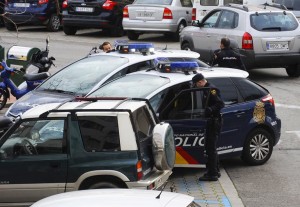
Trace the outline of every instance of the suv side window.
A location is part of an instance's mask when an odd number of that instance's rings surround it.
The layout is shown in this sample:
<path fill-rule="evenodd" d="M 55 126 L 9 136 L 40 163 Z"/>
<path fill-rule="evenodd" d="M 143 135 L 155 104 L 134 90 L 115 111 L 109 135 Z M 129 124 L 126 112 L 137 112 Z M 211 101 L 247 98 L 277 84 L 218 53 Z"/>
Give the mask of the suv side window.
<path fill-rule="evenodd" d="M 221 11 L 217 11 L 215 12 L 208 17 L 207 17 L 203 23 L 203 27 L 206 28 L 210 28 L 215 27 L 218 19 L 221 13 Z"/>
<path fill-rule="evenodd" d="M 180 0 L 180 1 L 182 5 L 182 7 L 193 7 L 193 4 L 191 0 Z"/>
<path fill-rule="evenodd" d="M 220 28 L 235 28 L 237 27 L 238 19 L 238 15 L 234 12 L 224 10 L 221 15 L 220 18 L 219 22 L 217 27 Z"/>
<path fill-rule="evenodd" d="M 152 119 L 151 121 L 150 115 L 145 107 L 142 107 L 137 110 L 133 112 L 133 116 L 134 124 L 136 128 L 138 135 L 139 139 L 142 139 L 151 136 L 153 128 L 154 128 L 154 123 Z"/>
<path fill-rule="evenodd" d="M 205 6 L 218 6 L 219 4 L 219 0 L 212 0 L 214 1 L 208 0 L 200 0 L 200 5 Z"/>
<path fill-rule="evenodd" d="M 238 103 L 238 95 L 237 90 L 234 84 L 230 78 L 213 78 L 208 80 L 210 82 L 216 86 L 220 91 L 221 97 L 225 104 L 225 105 L 229 105 Z"/>
<path fill-rule="evenodd" d="M 50 119 L 52 120 L 34 120 L 21 122 L 14 131 L 8 138 L 2 146 L 0 152 L 2 159 L 12 159 L 17 156 L 32 156 L 41 155 L 58 154 L 62 154 L 66 152 L 65 148 L 64 123 L 66 121 L 55 119 L 56 120 Z"/>
<path fill-rule="evenodd" d="M 244 101 L 249 101 L 262 98 L 263 97 L 270 93 L 265 89 L 257 84 L 253 82 L 248 79 L 244 79 L 234 78 L 232 80 L 234 81 L 238 88 L 244 99 Z"/>
<path fill-rule="evenodd" d="M 120 143 L 119 134 L 118 121 L 116 116 L 78 116 L 78 122 L 83 142 L 85 150 L 89 152 L 110 151 L 116 151 L 120 150 Z"/>

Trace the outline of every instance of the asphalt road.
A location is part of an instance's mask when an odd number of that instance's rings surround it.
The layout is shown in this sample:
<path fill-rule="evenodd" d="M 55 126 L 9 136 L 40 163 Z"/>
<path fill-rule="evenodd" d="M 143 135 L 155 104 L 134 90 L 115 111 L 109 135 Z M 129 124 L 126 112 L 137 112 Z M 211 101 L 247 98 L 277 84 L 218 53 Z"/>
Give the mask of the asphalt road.
<path fill-rule="evenodd" d="M 300 95 L 300 78 L 289 78 L 283 69 L 258 69 L 250 72 L 250 78 L 268 89 L 274 98 L 277 112 L 282 121 L 282 134 L 280 143 L 274 149 L 273 154 L 269 162 L 261 166 L 247 166 L 239 159 L 232 159 L 221 162 L 235 186 L 245 206 L 250 207 L 283 207 L 295 207 L 300 206 L 300 193 L 299 189 L 300 183 L 300 178 L 298 178 L 300 166 L 300 129 L 299 125 L 300 109 L 299 99 Z M 58 70 L 64 66 L 88 54 L 91 48 L 98 45 L 104 41 L 114 42 L 115 38 L 108 37 L 96 30 L 87 30 L 79 31 L 77 36 L 66 36 L 62 31 L 55 33 L 49 33 L 45 28 L 27 28 L 20 28 L 19 33 L 13 32 L 9 32 L 4 28 L 0 28 L 0 45 L 7 49 L 14 45 L 43 48 L 45 47 L 45 39 L 49 34 L 50 40 L 50 56 L 55 56 L 57 68 L 53 68 L 51 72 Z M 165 37 L 161 35 L 142 35 L 139 40 L 145 42 L 153 42 L 156 47 L 165 48 L 179 49 L 179 43 L 170 41 Z M 127 39 L 126 35 L 124 37 L 118 39 Z"/>

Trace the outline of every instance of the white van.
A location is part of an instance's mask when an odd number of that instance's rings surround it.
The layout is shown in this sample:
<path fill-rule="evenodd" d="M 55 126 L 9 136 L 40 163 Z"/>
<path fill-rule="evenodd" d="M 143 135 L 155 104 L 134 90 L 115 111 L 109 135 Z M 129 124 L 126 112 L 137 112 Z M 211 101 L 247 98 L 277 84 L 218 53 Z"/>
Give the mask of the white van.
<path fill-rule="evenodd" d="M 267 3 L 271 3 L 274 1 L 270 0 L 194 0 L 193 8 L 192 13 L 192 20 L 201 20 L 207 13 L 213 9 L 214 9 L 219 6 L 224 5 L 231 3 L 238 4 L 253 5 L 257 5 Z"/>
<path fill-rule="evenodd" d="M 282 4 L 286 6 L 288 10 L 292 11 L 299 21 L 300 21 L 300 1 L 298 0 L 274 0 L 274 3 Z"/>

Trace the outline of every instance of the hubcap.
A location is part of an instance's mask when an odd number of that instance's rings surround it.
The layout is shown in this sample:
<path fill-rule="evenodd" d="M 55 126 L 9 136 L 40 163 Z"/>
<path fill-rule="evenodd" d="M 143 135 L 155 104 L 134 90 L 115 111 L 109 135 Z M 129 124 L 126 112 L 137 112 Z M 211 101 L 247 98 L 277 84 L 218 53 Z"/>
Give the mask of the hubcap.
<path fill-rule="evenodd" d="M 262 134 L 257 134 L 259 135 L 254 136 L 250 143 L 250 152 L 252 157 L 256 160 L 261 160 L 265 159 L 268 155 L 270 150 L 270 145 L 269 141 L 266 136 Z"/>
<path fill-rule="evenodd" d="M 52 20 L 53 29 L 58 30 L 60 25 L 60 22 L 59 17 L 55 16 Z"/>

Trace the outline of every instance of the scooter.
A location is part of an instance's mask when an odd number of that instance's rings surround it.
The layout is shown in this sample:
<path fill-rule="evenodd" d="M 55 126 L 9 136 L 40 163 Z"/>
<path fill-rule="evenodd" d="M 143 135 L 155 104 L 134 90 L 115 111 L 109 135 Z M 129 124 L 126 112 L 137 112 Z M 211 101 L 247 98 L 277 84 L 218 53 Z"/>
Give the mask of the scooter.
<path fill-rule="evenodd" d="M 48 57 L 49 53 L 49 37 L 47 37 L 46 42 L 46 49 L 42 51 L 36 52 L 38 53 L 33 54 L 31 60 L 29 64 L 26 68 L 22 69 L 23 72 L 30 73 L 37 73 L 48 72 L 50 68 L 53 64 L 54 67 L 56 65 L 52 62 L 56 59 L 53 57 Z"/>
<path fill-rule="evenodd" d="M 6 63 L 4 61 L 0 63 L 0 68 L 4 69 L 3 70 L 0 75 L 3 81 L 1 82 L 0 83 L 0 110 L 4 107 L 11 94 L 17 98 L 15 99 L 18 99 L 30 91 L 34 89 L 46 79 L 50 77 L 50 73 L 46 72 L 45 72 L 33 74 L 26 73 L 23 77 L 27 85 L 25 88 L 21 88 L 17 87 L 11 79 L 11 75 L 15 73 L 20 73 L 21 71 L 17 69 L 8 67 Z"/>

